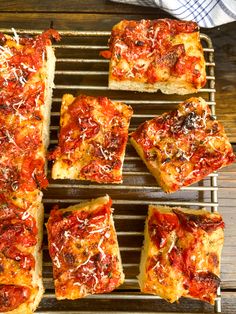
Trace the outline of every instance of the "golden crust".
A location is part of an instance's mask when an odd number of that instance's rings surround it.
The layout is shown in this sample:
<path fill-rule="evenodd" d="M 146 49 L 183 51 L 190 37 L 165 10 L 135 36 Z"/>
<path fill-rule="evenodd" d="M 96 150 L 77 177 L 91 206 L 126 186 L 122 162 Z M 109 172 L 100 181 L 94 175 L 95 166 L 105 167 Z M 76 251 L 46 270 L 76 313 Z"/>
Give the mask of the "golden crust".
<path fill-rule="evenodd" d="M 78 204 L 67 208 L 51 212 L 47 226 L 49 242 L 49 250 L 53 263 L 53 269 L 55 289 L 57 299 L 75 299 L 82 298 L 90 294 L 103 293 L 112 291 L 124 282 L 124 276 L 122 268 L 121 260 L 111 209 L 111 201 L 108 195 L 95 199 L 90 202 Z M 61 247 L 58 241 L 59 234 L 55 233 L 55 229 L 64 234 L 63 241 L 64 245 Z M 76 226 L 78 234 L 74 233 L 75 227 L 72 223 L 76 217 L 77 222 Z M 59 228 L 63 221 L 66 227 L 61 230 Z M 86 230 L 83 229 L 86 223 Z"/>
<path fill-rule="evenodd" d="M 225 166 L 233 162 L 235 158 L 232 147 L 225 133 L 223 126 L 215 118 L 211 116 L 210 108 L 202 98 L 191 98 L 178 105 L 177 109 L 171 112 L 167 113 L 145 122 L 138 127 L 137 130 L 131 133 L 130 140 L 132 144 L 148 168 L 164 191 L 170 193 L 179 190 L 180 188 L 197 182 L 212 172 Z"/>
<path fill-rule="evenodd" d="M 221 252 L 224 238 L 222 217 L 217 213 L 210 213 L 205 210 L 196 210 L 150 205 L 148 215 L 145 226 L 145 236 L 144 245 L 141 256 L 140 271 L 138 278 L 141 291 L 147 293 L 158 295 L 170 302 L 175 302 L 182 296 L 195 298 L 209 302 L 213 304 L 216 297 L 217 289 L 219 282 Z M 200 286 L 203 283 L 199 280 L 197 289 L 195 278 L 202 278 L 209 284 Z"/>
<path fill-rule="evenodd" d="M 112 34 L 109 42 L 111 57 L 109 69 L 109 89 L 130 90 L 144 92 L 155 92 L 160 89 L 163 93 L 170 94 L 188 94 L 196 92 L 204 85 L 206 81 L 205 62 L 198 29 L 196 23 L 172 20 L 168 19 L 163 19 L 159 20 L 152 20 L 130 21 L 124 20 L 115 25 L 112 30 Z"/>

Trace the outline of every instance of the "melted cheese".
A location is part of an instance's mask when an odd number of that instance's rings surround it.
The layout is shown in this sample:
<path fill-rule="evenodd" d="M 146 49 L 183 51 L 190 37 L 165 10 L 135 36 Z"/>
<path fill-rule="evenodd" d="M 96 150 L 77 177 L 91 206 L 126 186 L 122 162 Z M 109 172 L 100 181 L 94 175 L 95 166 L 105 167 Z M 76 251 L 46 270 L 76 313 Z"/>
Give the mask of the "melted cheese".
<path fill-rule="evenodd" d="M 53 178 L 67 178 L 83 180 L 90 180 L 102 183 L 117 183 L 121 182 L 122 172 L 122 167 L 125 151 L 125 146 L 128 136 L 128 129 L 132 111 L 130 107 L 118 102 L 113 102 L 104 97 L 97 98 L 85 96 L 80 96 L 76 99 L 71 95 L 65 95 L 62 103 L 60 124 L 61 128 L 60 140 L 59 141 L 61 154 L 57 156 L 52 171 Z M 76 101 L 80 109 L 80 114 L 72 112 Z M 63 162 L 67 160 L 70 162 Z"/>
<path fill-rule="evenodd" d="M 179 219 L 179 227 L 166 233 L 167 240 L 165 245 L 160 249 L 150 236 L 148 227 L 149 223 L 153 223 L 152 218 L 158 213 L 161 215 L 175 215 L 171 208 L 167 207 L 150 205 L 146 223 L 144 247 L 142 253 L 140 268 L 139 282 L 142 292 L 154 294 L 158 295 L 172 303 L 177 300 L 182 296 L 192 297 L 189 288 L 192 278 L 198 274 L 210 272 L 219 277 L 219 265 L 220 255 L 223 243 L 223 231 L 221 227 L 215 228 L 217 229 L 210 232 L 204 231 L 201 227 L 196 224 L 194 230 L 190 231 L 184 228 L 183 223 Z M 190 214 L 198 216 L 204 215 L 213 221 L 220 214 L 212 214 L 204 210 L 195 210 L 175 208 L 185 214 Z M 217 295 L 217 291 L 208 293 L 202 289 L 199 290 L 199 298 L 213 304 Z M 170 256 L 175 249 L 177 255 Z M 213 261 L 208 256 L 214 256 L 215 261 Z M 169 226 L 168 221 L 164 225 Z M 158 231 L 158 224 L 155 226 Z M 190 220 L 192 221 L 194 226 L 194 220 Z M 179 230 L 181 227 L 181 233 Z"/>
<path fill-rule="evenodd" d="M 205 63 L 203 52 L 200 41 L 199 34 L 195 25 L 190 25 L 188 21 L 182 30 L 176 31 L 176 25 L 180 22 L 166 19 L 160 20 L 122 21 L 113 27 L 113 31 L 110 41 L 110 49 L 112 56 L 110 66 L 110 82 L 115 89 L 126 89 L 120 82 L 125 82 L 130 90 L 133 85 L 128 83 L 139 83 L 150 84 L 148 88 L 150 89 L 152 84 L 153 92 L 156 88 L 155 84 L 168 82 L 173 85 L 176 81 L 176 92 L 179 86 L 186 86 L 186 89 L 191 88 L 198 89 L 205 84 L 206 80 Z M 176 63 L 181 70 L 181 73 L 175 70 Z M 178 52 L 178 48 L 181 44 L 183 48 L 181 53 Z M 193 31 L 186 31 L 186 27 L 190 27 Z M 195 61 L 188 62 L 193 56 Z M 140 67 L 140 59 L 144 65 Z M 132 90 L 138 90 L 138 87 L 134 88 Z M 143 86 L 140 90 L 146 90 Z"/>
<path fill-rule="evenodd" d="M 131 134 L 131 142 L 135 147 L 137 151 L 155 177 L 157 181 L 166 192 L 173 192 L 183 187 L 198 181 L 210 173 L 233 161 L 234 157 L 232 148 L 220 123 L 212 119 L 210 113 L 210 109 L 202 98 L 191 98 L 180 104 L 177 109 L 167 114 L 165 113 L 161 116 L 145 122 L 136 131 Z"/>
<path fill-rule="evenodd" d="M 73 212 L 74 217 L 78 224 L 76 228 L 78 235 L 72 234 L 75 226 L 73 222 L 73 229 L 70 229 L 67 218 L 64 218 L 66 228 L 61 232 L 62 238 L 58 238 L 55 234 L 55 240 L 59 240 L 58 244 L 52 239 L 51 226 L 58 222 L 51 222 L 51 216 L 47 225 L 49 236 L 49 244 L 51 255 L 53 251 L 52 257 L 54 268 L 54 273 L 56 292 L 57 297 L 68 297 L 66 298 L 82 297 L 88 294 L 106 292 L 106 286 L 113 277 L 118 279 L 118 286 L 122 281 L 123 275 L 121 272 L 121 265 L 119 265 L 119 256 L 118 245 L 111 217 L 111 210 L 109 206 L 103 214 L 99 214 L 99 210 L 108 202 L 110 202 L 108 197 L 104 197 L 85 206 L 77 209 L 76 205 L 68 210 Z M 60 287 L 67 285 L 67 290 L 65 295 L 61 293 Z M 98 212 L 98 215 L 93 216 L 93 211 Z M 111 274 L 108 274 L 107 266 L 110 270 Z M 103 199 L 104 204 L 101 203 L 100 199 Z M 89 213 L 88 217 L 84 214 Z"/>

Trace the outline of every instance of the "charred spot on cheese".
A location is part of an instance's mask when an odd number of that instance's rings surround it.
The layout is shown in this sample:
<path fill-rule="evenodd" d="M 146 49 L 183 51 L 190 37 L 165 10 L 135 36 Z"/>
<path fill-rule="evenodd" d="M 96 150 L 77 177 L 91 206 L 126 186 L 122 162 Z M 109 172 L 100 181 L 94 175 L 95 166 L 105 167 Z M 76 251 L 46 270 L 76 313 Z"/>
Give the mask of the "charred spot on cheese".
<path fill-rule="evenodd" d="M 62 213 L 62 217 L 65 218 L 66 218 L 72 215 L 72 211 L 66 211 Z M 59 209 L 58 205 L 57 208 L 54 209 Z"/>
<path fill-rule="evenodd" d="M 0 287 L 0 311 L 3 312 L 7 312 L 12 311 L 17 308 L 23 303 L 27 301 L 29 299 L 31 291 L 29 287 L 17 285 L 5 285 L 1 284 Z"/>
<path fill-rule="evenodd" d="M 5 44 L 7 40 L 6 36 L 2 33 L 0 33 L 0 44 L 1 46 Z"/>
<path fill-rule="evenodd" d="M 163 55 L 164 56 L 160 55 L 160 58 L 155 60 L 158 63 L 163 64 L 169 67 L 173 67 L 177 61 L 179 57 L 183 54 L 185 54 L 185 48 L 183 44 L 173 45 L 169 50 L 165 51 L 167 52 Z"/>
<path fill-rule="evenodd" d="M 220 279 L 218 276 L 211 272 L 207 271 L 208 272 L 199 272 L 193 275 L 189 283 L 189 293 L 192 297 L 196 297 L 202 300 L 204 300 L 210 302 L 212 301 L 212 295 L 216 295 L 217 291 L 218 286 L 219 287 L 220 283 Z"/>
<path fill-rule="evenodd" d="M 219 265 L 219 259 L 216 253 L 212 252 L 213 253 L 210 253 L 208 257 L 209 263 L 210 265 L 214 265 L 214 267 L 218 267 Z"/>
<path fill-rule="evenodd" d="M 204 127 L 203 118 L 194 111 L 193 111 L 189 113 L 190 114 L 180 116 L 179 118 L 178 113 L 179 112 L 173 112 L 172 116 L 174 117 L 175 121 L 175 122 L 170 128 L 170 132 L 171 130 L 172 134 L 178 134 L 183 132 L 183 133 L 187 134 L 190 132 L 189 131 L 198 129 Z"/>
<path fill-rule="evenodd" d="M 155 150 L 151 151 L 153 150 L 149 150 L 146 154 L 146 156 L 147 160 L 154 161 L 158 158 L 157 152 Z M 167 160 L 171 158 L 166 158 L 164 162 L 163 160 L 163 163 L 168 162 L 169 162 L 169 160 Z"/>
<path fill-rule="evenodd" d="M 213 115 L 209 115 L 210 120 L 215 121 L 216 119 L 217 118 Z"/>
<path fill-rule="evenodd" d="M 143 47 L 145 43 L 142 41 L 139 40 L 135 42 L 135 45 L 140 46 L 142 47 L 142 45 Z"/>
<path fill-rule="evenodd" d="M 76 258 L 73 254 L 69 252 L 65 252 L 63 256 L 64 256 L 64 259 L 67 264 L 72 265 L 75 263 L 76 259 Z"/>
<path fill-rule="evenodd" d="M 208 215 L 197 215 L 185 213 L 177 209 L 173 209 L 173 211 L 178 217 L 181 222 L 181 224 L 185 229 L 189 231 L 193 231 L 196 229 L 200 228 L 207 232 L 211 232 L 217 229 L 218 228 L 224 228 L 224 223 L 221 216 L 209 217 L 206 216 Z"/>

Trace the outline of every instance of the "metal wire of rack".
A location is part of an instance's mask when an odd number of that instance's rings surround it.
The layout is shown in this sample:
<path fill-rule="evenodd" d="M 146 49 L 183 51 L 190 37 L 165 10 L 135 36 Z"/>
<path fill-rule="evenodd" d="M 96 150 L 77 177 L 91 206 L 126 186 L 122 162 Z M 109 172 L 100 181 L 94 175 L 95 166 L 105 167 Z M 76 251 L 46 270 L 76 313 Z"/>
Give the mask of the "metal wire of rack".
<path fill-rule="evenodd" d="M 131 146 L 128 143 L 123 171 L 124 181 L 123 185 L 99 184 L 77 181 L 61 180 L 51 181 L 48 190 L 44 193 L 45 219 L 47 220 L 49 211 L 53 204 L 57 203 L 61 206 L 65 206 L 102 195 L 107 193 L 112 197 L 115 210 L 114 216 L 126 279 L 124 284 L 120 289 L 109 294 L 95 295 L 89 296 L 85 300 L 67 301 L 56 301 L 53 290 L 52 267 L 47 248 L 46 230 L 44 233 L 44 254 L 43 273 L 46 292 L 38 312 L 43 313 L 49 313 L 56 312 L 61 314 L 70 313 L 85 313 L 116 312 L 124 313 L 141 311 L 135 307 L 129 307 L 128 301 L 155 302 L 162 312 L 182 312 L 181 303 L 173 307 L 156 296 L 140 294 L 138 287 L 137 279 L 139 259 L 143 238 L 143 227 L 148 204 L 163 204 L 177 206 L 190 206 L 200 208 L 204 207 L 214 212 L 218 210 L 217 181 L 217 173 L 213 173 L 200 182 L 191 186 L 183 188 L 179 192 L 169 195 L 165 194 L 157 184 Z M 111 32 L 99 31 L 60 31 L 63 40 L 59 43 L 55 44 L 57 60 L 54 93 L 51 116 L 51 125 L 50 129 L 51 135 L 50 144 L 55 145 L 57 141 L 61 95 L 69 92 L 75 94 L 81 93 L 95 96 L 103 95 L 115 100 L 121 100 L 134 108 L 134 114 L 131 121 L 130 131 L 143 121 L 152 118 L 156 115 L 172 109 L 189 96 L 166 95 L 159 93 L 150 94 L 118 91 L 112 91 L 107 88 L 108 66 L 108 61 L 99 57 L 99 51 L 107 49 L 107 41 Z M 202 96 L 207 102 L 211 108 L 212 114 L 215 115 L 215 100 L 214 51 L 211 40 L 206 34 L 200 34 L 204 50 L 207 73 L 207 86 L 201 89 L 197 96 Z M 212 306 L 202 306 L 202 302 L 190 300 L 185 301 L 193 304 L 197 312 L 212 312 Z M 221 313 L 221 293 L 219 288 L 214 309 L 216 313 Z M 41 30 L 17 30 L 18 34 L 40 34 Z M 126 302 L 115 306 L 112 302 L 109 308 L 107 301 L 122 300 Z M 142 308 L 142 312 L 150 312 L 153 307 L 146 305 Z M 0 29 L 3 33 L 11 33 L 10 29 Z"/>

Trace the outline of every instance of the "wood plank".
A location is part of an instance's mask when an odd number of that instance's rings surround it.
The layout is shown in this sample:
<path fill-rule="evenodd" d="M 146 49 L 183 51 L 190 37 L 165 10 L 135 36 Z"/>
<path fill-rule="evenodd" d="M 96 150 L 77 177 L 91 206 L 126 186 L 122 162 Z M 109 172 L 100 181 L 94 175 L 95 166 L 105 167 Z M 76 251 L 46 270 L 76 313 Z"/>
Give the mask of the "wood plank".
<path fill-rule="evenodd" d="M 235 269 L 236 261 L 236 230 L 235 226 L 236 218 L 236 210 L 235 212 L 236 200 L 235 194 L 236 188 L 236 180 L 234 180 L 236 177 L 236 163 L 224 168 L 219 171 L 218 182 L 219 189 L 218 193 L 219 203 L 219 211 L 223 216 L 225 224 L 225 240 L 223 249 L 222 254 L 221 275 L 222 283 L 222 288 L 229 289 L 236 289 L 236 267 Z M 224 312 L 228 307 L 228 302 L 230 302 L 230 298 L 224 301 Z"/>
<path fill-rule="evenodd" d="M 66 11 L 72 13 L 54 13 L 65 11 L 65 1 L 50 2 L 45 0 L 40 2 L 33 0 L 24 2 L 24 6 L 22 8 L 22 1 L 16 1 L 0 2 L 0 11 L 5 11 L 6 13 L 0 15 L 0 28 L 5 27 L 45 29 L 50 26 L 52 20 L 54 23 L 54 27 L 60 30 L 64 29 L 67 30 L 75 29 L 80 30 L 105 30 L 109 31 L 114 24 L 124 18 L 130 19 L 151 18 L 157 18 L 166 16 L 163 12 L 153 9 L 114 4 L 108 1 L 97 1 L 93 0 L 83 1 L 68 1 L 66 5 Z M 217 93 L 216 95 L 217 107 L 216 111 L 220 121 L 224 123 L 231 141 L 236 143 L 236 91 L 235 87 L 236 77 L 236 49 L 235 45 L 236 35 L 235 29 L 236 23 L 232 23 L 221 27 L 208 30 L 203 30 L 212 38 L 215 49 L 216 69 L 216 85 Z M 222 214 L 226 224 L 225 235 L 225 242 L 222 259 L 222 289 L 236 289 L 236 231 L 235 227 L 236 217 L 236 210 L 235 212 L 236 200 L 235 192 L 236 186 L 236 166 L 235 164 L 221 170 L 218 178 L 219 188 L 219 210 Z M 126 309 L 128 304 L 130 312 L 139 311 L 169 311 L 182 313 L 193 312 L 204 312 L 213 313 L 213 308 L 207 304 L 203 304 L 193 300 L 181 300 L 180 304 L 169 305 L 164 301 L 145 301 L 113 302 L 109 300 L 103 300 L 99 302 L 92 301 L 92 307 L 98 310 L 111 311 L 115 308 L 117 311 Z M 84 311 L 84 309 L 91 309 L 91 299 L 87 299 L 68 303 L 67 301 L 57 302 L 55 300 L 43 301 L 39 309 L 42 312 L 50 306 L 50 310 L 62 311 L 68 309 L 68 304 L 70 304 L 70 309 L 76 311 Z M 223 313 L 236 313 L 236 292 L 222 291 L 222 303 Z M 183 198 L 188 192 L 182 192 L 176 196 L 164 196 L 169 199 L 176 198 Z M 190 191 L 189 198 L 196 198 L 196 194 Z M 33 13 L 19 13 L 20 11 L 31 12 Z M 51 13 L 36 13 L 46 11 Z M 129 197 L 134 196 L 129 191 Z M 137 225 L 141 230 L 142 224 Z M 136 239 L 138 244 L 141 239 Z M 163 197 L 156 193 L 157 197 Z M 95 12 L 100 12 L 100 14 L 95 14 Z M 133 257 L 130 256 L 131 263 Z M 133 269 L 130 273 L 136 271 Z M 74 190 L 70 193 L 74 194 Z"/>
<path fill-rule="evenodd" d="M 208 30 L 207 33 L 212 39 L 215 50 L 216 72 L 215 70 L 216 82 L 216 100 L 217 104 L 216 109 L 216 114 L 220 116 L 220 121 L 225 125 L 227 134 L 229 135 L 231 141 L 236 142 L 236 115 L 235 117 L 236 109 L 236 87 L 235 83 L 236 81 L 236 46 L 235 48 L 236 32 L 232 30 L 235 29 L 236 23 L 232 23 L 225 25 L 218 28 Z"/>
<path fill-rule="evenodd" d="M 145 299 L 145 295 L 142 299 L 128 298 L 130 299 L 97 299 L 96 296 L 93 298 L 86 298 L 78 300 L 74 300 L 73 302 L 63 301 L 58 302 L 53 296 L 48 298 L 46 297 L 43 299 L 38 310 L 40 312 L 49 311 L 56 311 L 57 313 L 61 311 L 66 311 L 70 306 L 70 313 L 80 313 L 86 309 L 90 309 L 99 313 L 103 311 L 106 313 L 121 313 L 118 311 L 127 311 L 128 313 L 139 312 L 171 313 L 175 312 L 180 313 L 200 313 L 214 313 L 214 307 L 209 304 L 195 300 L 191 300 L 186 298 L 182 298 L 179 303 L 175 302 L 176 303 L 171 304 L 162 299 L 155 297 L 151 299 L 147 296 Z M 137 294 L 137 292 L 132 292 L 132 294 Z"/>
<path fill-rule="evenodd" d="M 236 313 L 236 292 L 232 292 L 222 291 L 222 313 L 227 313 L 231 314 Z"/>
<path fill-rule="evenodd" d="M 84 312 L 85 307 L 88 309 L 92 302 L 93 306 L 98 314 L 106 313 L 119 314 L 126 313 L 128 312 L 123 312 L 124 308 L 130 312 L 137 314 L 141 312 L 150 314 L 159 313 L 174 313 L 178 314 L 183 313 L 187 314 L 198 313 L 214 313 L 214 307 L 206 303 L 197 301 L 192 299 L 182 298 L 179 303 L 171 304 L 163 300 L 153 298 L 151 299 L 147 298 L 137 300 L 133 299 L 120 300 L 97 300 L 96 297 L 92 299 L 91 298 L 87 298 L 79 300 L 69 301 L 62 301 L 58 302 L 53 296 L 53 291 L 52 295 L 44 298 L 40 305 L 39 309 L 36 311 L 39 313 L 45 313 L 45 311 L 51 314 L 56 312 L 60 314 L 64 314 L 69 305 L 71 309 L 69 313 L 73 314 L 77 313 L 84 314 L 89 312 Z M 236 292 L 222 291 L 222 313 L 229 314 L 236 313 Z"/>
<path fill-rule="evenodd" d="M 167 16 L 167 13 L 164 12 L 157 8 L 139 6 L 135 6 L 127 4 L 115 3 L 105 0 L 82 0 L 78 1 L 76 0 L 72 0 L 66 1 L 66 6 L 64 0 L 57 0 L 55 5 L 54 1 L 43 0 L 39 1 L 35 0 L 29 0 L 25 1 L 23 6 L 21 0 L 16 0 L 12 1 L 0 1 L 0 11 L 5 12 L 59 12 L 96 13 L 108 13 L 112 14 L 121 13 L 133 13 L 142 15 L 143 13 L 147 13 L 158 16 Z"/>

